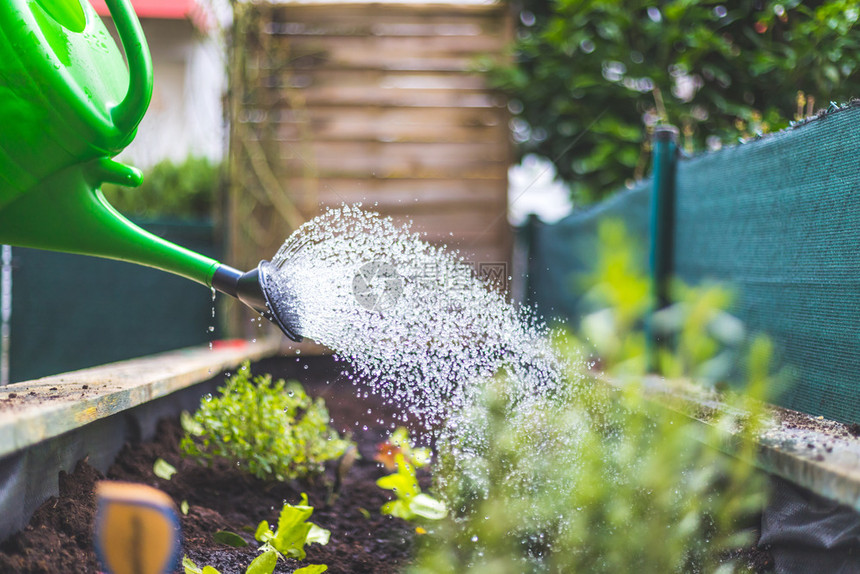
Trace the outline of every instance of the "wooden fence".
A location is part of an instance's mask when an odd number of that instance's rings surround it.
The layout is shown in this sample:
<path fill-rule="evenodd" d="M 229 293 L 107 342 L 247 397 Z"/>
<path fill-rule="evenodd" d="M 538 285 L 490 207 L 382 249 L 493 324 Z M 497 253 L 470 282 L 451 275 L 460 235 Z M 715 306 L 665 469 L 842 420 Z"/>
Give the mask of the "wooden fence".
<path fill-rule="evenodd" d="M 230 260 L 247 267 L 272 256 L 293 228 L 327 207 L 362 202 L 365 207 L 403 222 L 408 221 L 431 242 L 447 244 L 475 262 L 508 262 L 511 236 L 506 218 L 507 171 L 511 157 L 505 98 L 488 88 L 478 68 L 481 57 L 500 58 L 511 37 L 510 13 L 507 5 L 237 3 L 231 65 L 231 127 Z"/>

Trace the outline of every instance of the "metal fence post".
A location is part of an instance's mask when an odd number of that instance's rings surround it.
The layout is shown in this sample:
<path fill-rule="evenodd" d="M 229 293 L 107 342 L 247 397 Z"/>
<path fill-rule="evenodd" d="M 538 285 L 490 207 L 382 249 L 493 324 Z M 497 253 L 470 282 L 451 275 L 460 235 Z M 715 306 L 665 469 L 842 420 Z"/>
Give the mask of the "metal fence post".
<path fill-rule="evenodd" d="M 0 257 L 0 386 L 8 384 L 10 380 L 10 328 L 12 308 L 12 247 L 8 245 L 3 245 Z"/>
<path fill-rule="evenodd" d="M 653 137 L 653 191 L 651 200 L 650 229 L 651 240 L 649 258 L 652 288 L 652 305 L 648 320 L 648 354 L 649 366 L 652 371 L 658 371 L 657 354 L 660 347 L 664 342 L 654 328 L 652 313 L 667 306 L 670 300 L 669 292 L 673 261 L 675 217 L 675 171 L 677 159 L 678 128 L 670 125 L 659 125 L 655 130 Z"/>

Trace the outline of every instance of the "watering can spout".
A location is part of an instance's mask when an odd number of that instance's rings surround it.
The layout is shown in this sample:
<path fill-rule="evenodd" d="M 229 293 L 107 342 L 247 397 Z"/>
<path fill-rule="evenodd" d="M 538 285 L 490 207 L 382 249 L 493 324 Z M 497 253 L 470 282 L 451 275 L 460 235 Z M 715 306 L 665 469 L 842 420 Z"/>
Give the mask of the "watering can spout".
<path fill-rule="evenodd" d="M 303 339 L 299 333 L 299 321 L 294 307 L 276 303 L 272 298 L 274 284 L 269 273 L 267 261 L 261 261 L 258 267 L 244 273 L 229 266 L 222 264 L 216 269 L 212 278 L 212 287 L 218 291 L 235 297 L 245 304 L 258 312 L 280 328 L 285 335 L 293 341 L 299 342 Z"/>

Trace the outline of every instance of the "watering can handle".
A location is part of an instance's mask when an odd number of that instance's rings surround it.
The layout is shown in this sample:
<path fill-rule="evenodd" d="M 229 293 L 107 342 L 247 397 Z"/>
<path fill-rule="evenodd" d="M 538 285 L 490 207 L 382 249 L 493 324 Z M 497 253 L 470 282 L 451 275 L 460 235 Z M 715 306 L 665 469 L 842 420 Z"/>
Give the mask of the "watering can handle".
<path fill-rule="evenodd" d="M 121 134 L 128 135 L 135 129 L 145 114 L 151 99 L 153 83 L 152 61 L 140 23 L 129 0 L 105 0 L 114 22 L 127 58 L 129 73 L 129 87 L 124 99 L 111 110 L 111 119 Z"/>

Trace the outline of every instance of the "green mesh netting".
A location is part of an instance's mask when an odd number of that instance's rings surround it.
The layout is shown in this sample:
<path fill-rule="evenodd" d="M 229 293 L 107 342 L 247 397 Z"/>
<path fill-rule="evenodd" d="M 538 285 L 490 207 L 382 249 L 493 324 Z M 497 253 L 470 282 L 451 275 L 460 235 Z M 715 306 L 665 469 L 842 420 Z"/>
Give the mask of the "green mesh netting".
<path fill-rule="evenodd" d="M 711 278 L 734 285 L 738 294 L 736 313 L 752 329 L 771 334 L 785 363 L 798 369 L 798 376 L 777 401 L 787 407 L 845 422 L 860 421 L 860 330 L 860 254 L 860 109 L 854 108 L 825 116 L 798 128 L 740 146 L 679 163 L 676 184 L 675 274 L 692 284 Z"/>
<path fill-rule="evenodd" d="M 709 279 L 732 285 L 738 297 L 734 312 L 752 331 L 769 333 L 779 350 L 781 363 L 795 368 L 796 375 L 775 401 L 783 406 L 848 423 L 860 421 L 860 329 L 860 253 L 860 108 L 854 106 L 820 117 L 797 128 L 741 145 L 678 162 L 676 184 L 674 274 L 692 285 Z M 531 231 L 529 297 L 546 317 L 577 318 L 577 295 L 571 288 L 571 275 L 589 267 L 584 255 L 593 245 L 597 223 L 606 216 L 624 220 L 631 235 L 643 242 L 642 256 L 647 258 L 650 188 L 648 182 L 587 213 L 570 217 L 554 225 L 537 225 Z"/>
<path fill-rule="evenodd" d="M 580 298 L 584 293 L 577 283 L 577 277 L 592 269 L 596 250 L 598 225 L 604 218 L 623 221 L 630 236 L 636 239 L 641 251 L 643 263 L 647 264 L 650 223 L 649 219 L 651 184 L 646 181 L 629 190 L 620 193 L 599 205 L 586 211 L 571 215 L 553 224 L 546 224 L 534 219 L 530 220 L 527 228 L 518 230 L 518 238 L 527 244 L 529 258 L 527 272 L 526 300 L 549 322 L 576 320 L 581 315 Z"/>

